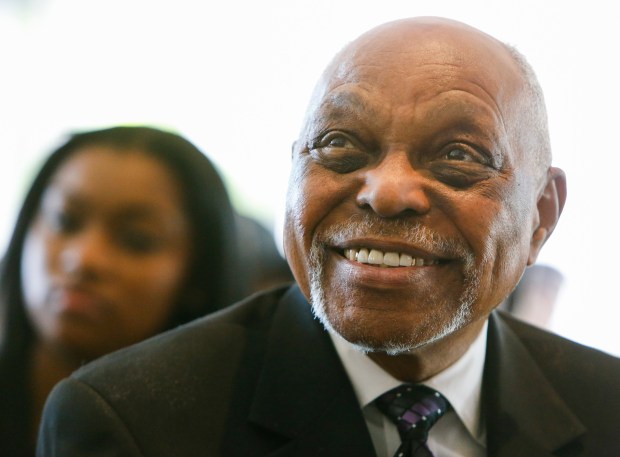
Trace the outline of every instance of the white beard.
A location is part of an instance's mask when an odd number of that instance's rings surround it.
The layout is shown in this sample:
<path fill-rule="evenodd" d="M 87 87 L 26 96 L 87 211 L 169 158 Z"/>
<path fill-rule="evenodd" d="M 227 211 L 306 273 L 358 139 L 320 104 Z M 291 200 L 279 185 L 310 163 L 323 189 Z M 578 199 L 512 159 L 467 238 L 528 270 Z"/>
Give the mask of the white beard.
<path fill-rule="evenodd" d="M 411 244 L 431 252 L 439 252 L 463 260 L 464 290 L 459 298 L 455 311 L 449 320 L 434 328 L 432 336 L 421 341 L 418 329 L 412 328 L 408 336 L 384 341 L 380 343 L 371 343 L 362 339 L 349 342 L 364 353 L 373 352 L 382 352 L 391 355 L 403 354 L 442 338 L 465 326 L 471 315 L 479 284 L 479 278 L 475 271 L 474 256 L 461 240 L 451 240 L 443 239 L 423 226 L 402 221 L 377 222 L 369 217 L 353 217 L 346 222 L 330 228 L 328 232 L 321 235 L 321 242 L 315 236 L 312 243 L 309 262 L 310 266 L 310 300 L 314 315 L 320 321 L 327 331 L 339 334 L 327 313 L 327 300 L 324 286 L 326 282 L 324 265 L 328 256 L 323 244 L 337 244 L 339 240 L 344 240 L 371 234 L 377 235 L 398 233 L 400 238 Z M 341 295 L 346 296 L 346 285 L 337 285 L 343 288 Z"/>

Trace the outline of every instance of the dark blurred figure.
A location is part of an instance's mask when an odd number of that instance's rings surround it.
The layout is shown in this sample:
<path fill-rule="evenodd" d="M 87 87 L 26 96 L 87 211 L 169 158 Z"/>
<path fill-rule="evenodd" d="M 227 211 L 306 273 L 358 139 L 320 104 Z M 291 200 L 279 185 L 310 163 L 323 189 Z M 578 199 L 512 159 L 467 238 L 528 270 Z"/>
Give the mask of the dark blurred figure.
<path fill-rule="evenodd" d="M 0 272 L 0 308 L 2 315 L 0 341 L 0 457 L 21 457 L 34 455 L 35 438 L 43 403 L 53 385 L 84 363 L 221 308 L 247 293 L 247 289 L 238 275 L 239 262 L 234 227 L 234 214 L 223 183 L 210 160 L 191 143 L 178 135 L 147 127 L 117 127 L 108 129 L 76 134 L 51 154 L 35 178 L 22 206 Z"/>
<path fill-rule="evenodd" d="M 237 229 L 239 233 L 240 256 L 251 293 L 271 288 L 294 280 L 288 264 L 278 250 L 272 233 L 264 226 L 253 218 L 238 214 L 236 220 Z"/>

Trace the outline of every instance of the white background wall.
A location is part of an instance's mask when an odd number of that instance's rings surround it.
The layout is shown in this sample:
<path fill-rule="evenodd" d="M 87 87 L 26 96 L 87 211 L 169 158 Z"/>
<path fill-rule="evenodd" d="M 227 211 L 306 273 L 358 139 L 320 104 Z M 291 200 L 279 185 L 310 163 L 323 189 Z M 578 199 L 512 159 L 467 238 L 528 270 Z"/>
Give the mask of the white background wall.
<path fill-rule="evenodd" d="M 620 302 L 615 285 L 620 251 L 617 241 L 618 205 L 616 201 L 620 170 L 619 68 L 620 16 L 607 0 L 575 1 L 391 0 L 228 1 L 188 0 L 0 0 L 0 247 L 5 244 L 23 192 L 39 162 L 67 131 L 125 123 L 148 123 L 175 129 L 195 142 L 218 164 L 231 186 L 237 206 L 279 229 L 290 156 L 290 145 L 295 138 L 312 85 L 331 56 L 348 41 L 370 27 L 395 18 L 422 15 L 441 15 L 466 22 L 518 47 L 531 61 L 546 92 L 555 162 L 569 174 L 569 199 L 561 222 L 539 261 L 557 267 L 566 277 L 552 325 L 554 331 L 620 356 Z"/>

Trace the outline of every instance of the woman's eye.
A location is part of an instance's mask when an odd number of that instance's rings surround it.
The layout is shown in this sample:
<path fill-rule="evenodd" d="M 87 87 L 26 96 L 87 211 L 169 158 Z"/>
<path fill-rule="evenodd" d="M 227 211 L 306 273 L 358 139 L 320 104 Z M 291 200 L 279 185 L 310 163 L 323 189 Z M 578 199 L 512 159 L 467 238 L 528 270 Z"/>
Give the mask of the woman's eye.
<path fill-rule="evenodd" d="M 50 213 L 47 218 L 52 228 L 55 232 L 60 233 L 66 234 L 71 233 L 78 231 L 81 225 L 81 221 L 79 217 L 69 212 L 61 211 L 56 211 Z"/>
<path fill-rule="evenodd" d="M 124 249 L 130 252 L 140 254 L 147 254 L 155 251 L 160 247 L 160 243 L 157 237 L 140 231 L 130 231 L 132 230 L 123 232 L 118 235 L 118 242 Z"/>

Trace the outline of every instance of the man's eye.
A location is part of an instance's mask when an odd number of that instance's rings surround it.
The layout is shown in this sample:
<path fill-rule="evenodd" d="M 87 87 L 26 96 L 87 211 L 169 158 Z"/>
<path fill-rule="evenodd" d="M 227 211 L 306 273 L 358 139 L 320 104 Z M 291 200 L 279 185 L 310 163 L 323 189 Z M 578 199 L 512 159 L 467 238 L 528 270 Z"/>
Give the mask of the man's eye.
<path fill-rule="evenodd" d="M 439 180 L 451 186 L 461 188 L 465 188 L 487 179 L 491 177 L 496 171 L 493 167 L 488 155 L 468 145 L 450 145 L 440 155 L 438 160 L 434 160 L 430 166 L 431 170 Z"/>
<path fill-rule="evenodd" d="M 334 136 L 330 138 L 329 138 L 327 143 L 325 147 L 342 148 L 356 148 L 350 140 L 343 136 Z"/>
<path fill-rule="evenodd" d="M 309 151 L 312 158 L 320 165 L 337 173 L 343 174 L 352 172 L 367 165 L 369 160 L 368 154 L 357 140 L 343 133 L 337 132 L 330 132 L 313 143 Z"/>
<path fill-rule="evenodd" d="M 469 149 L 461 148 L 451 148 L 444 157 L 448 160 L 454 161 L 471 162 L 486 164 L 489 162 L 481 153 L 470 151 Z"/>

